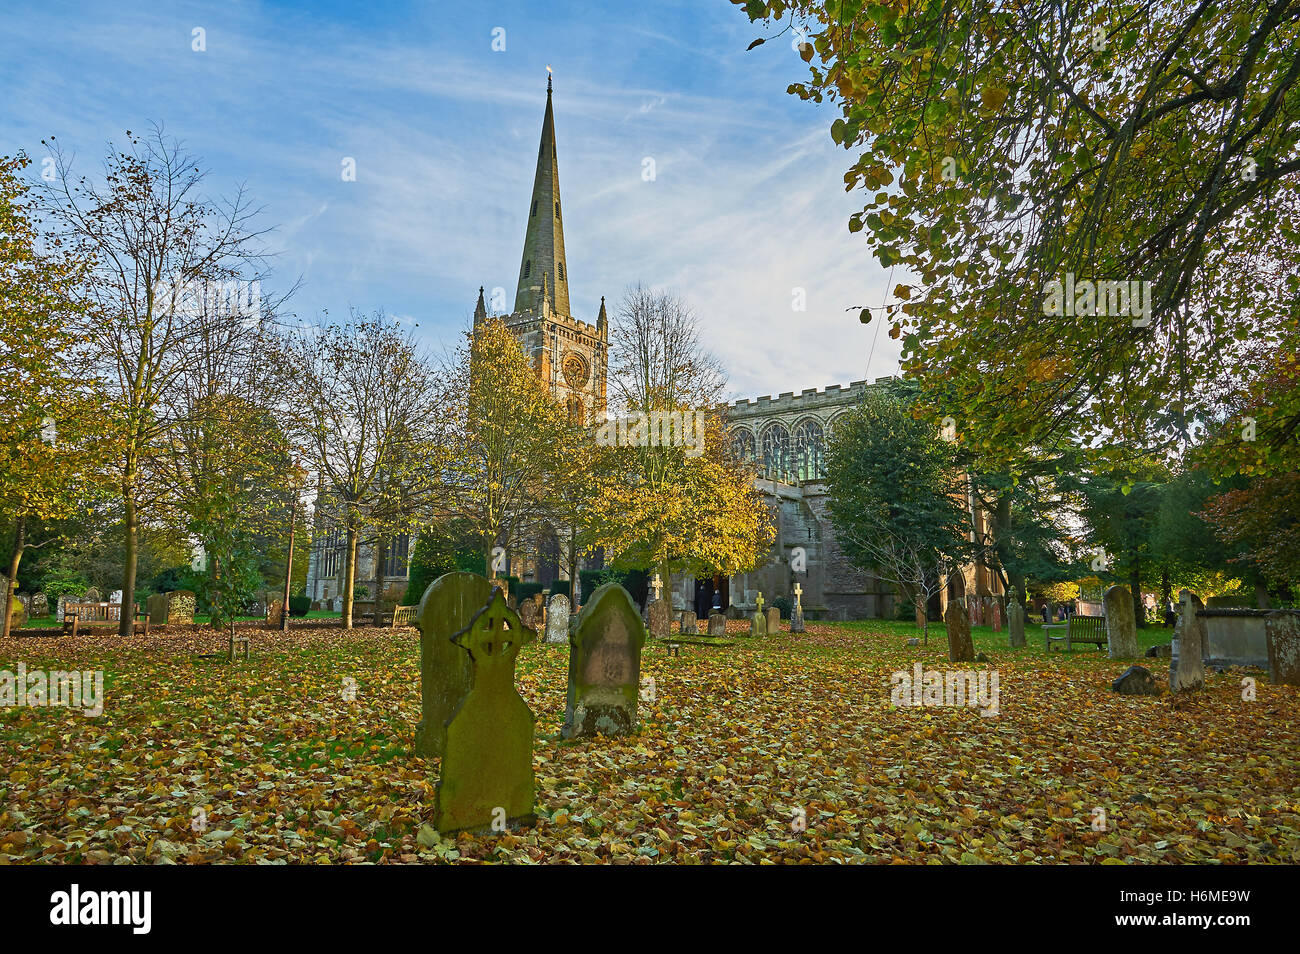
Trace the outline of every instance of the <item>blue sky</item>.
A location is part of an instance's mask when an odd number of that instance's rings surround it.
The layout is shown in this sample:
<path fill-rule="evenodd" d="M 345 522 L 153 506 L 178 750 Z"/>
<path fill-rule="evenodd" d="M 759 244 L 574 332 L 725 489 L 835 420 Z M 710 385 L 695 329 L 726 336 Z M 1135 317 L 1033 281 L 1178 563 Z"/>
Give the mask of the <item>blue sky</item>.
<path fill-rule="evenodd" d="M 829 140 L 833 106 L 805 104 L 784 90 L 807 73 L 786 36 L 746 53 L 759 30 L 727 0 L 668 3 L 136 3 L 40 3 L 0 13 L 1 155 L 24 149 L 40 168 L 41 139 L 54 133 L 84 174 L 97 173 L 108 143 L 158 120 L 204 162 L 212 195 L 228 195 L 242 181 L 260 207 L 277 257 L 272 288 L 304 280 L 289 308 L 305 320 L 379 308 L 413 324 L 434 350 L 450 343 L 469 317 L 479 286 L 501 287 L 512 306 L 545 97 L 546 65 L 554 68 L 557 139 L 573 312 L 593 321 L 602 294 L 612 308 L 635 281 L 672 290 L 696 309 L 703 338 L 729 369 L 734 396 L 757 396 L 895 373 L 898 346 L 845 308 L 882 304 L 887 277 L 845 223 L 860 203 L 841 186 L 851 156 Z M 341 179 L 343 158 L 356 159 L 356 182 Z M 193 29 L 205 33 L 206 51 L 192 50 Z M 505 52 L 491 48 L 497 27 L 504 28 Z M 647 156 L 655 161 L 653 182 L 641 176 Z M 799 288 L 806 293 L 806 311 L 791 307 Z"/>

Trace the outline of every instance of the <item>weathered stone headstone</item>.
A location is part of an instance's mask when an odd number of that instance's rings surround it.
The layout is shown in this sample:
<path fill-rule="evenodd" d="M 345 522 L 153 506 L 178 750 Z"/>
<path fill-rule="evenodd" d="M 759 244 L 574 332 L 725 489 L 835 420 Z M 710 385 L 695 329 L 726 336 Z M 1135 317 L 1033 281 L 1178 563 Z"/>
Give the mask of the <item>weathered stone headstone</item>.
<path fill-rule="evenodd" d="M 1195 614 L 1204 607 L 1201 600 L 1193 593 L 1185 589 L 1179 593 L 1179 609 L 1171 644 L 1170 687 L 1172 691 L 1189 691 L 1201 687 L 1204 682 L 1204 659 L 1208 645 L 1205 622 Z"/>
<path fill-rule="evenodd" d="M 563 643 L 568 642 L 570 613 L 570 602 L 567 596 L 561 593 L 551 596 L 548 606 L 546 625 L 546 643 Z"/>
<path fill-rule="evenodd" d="M 34 617 L 41 618 L 49 616 L 49 607 L 47 595 L 42 592 L 37 592 L 31 596 L 29 608 L 30 614 Z"/>
<path fill-rule="evenodd" d="M 764 601 L 761 592 L 757 592 L 755 600 L 756 610 L 751 618 L 750 633 L 750 637 L 763 637 L 767 635 L 767 630 L 766 617 L 763 611 L 763 605 Z"/>
<path fill-rule="evenodd" d="M 948 603 L 945 614 L 945 621 L 949 646 L 949 659 L 954 662 L 963 661 L 974 661 L 975 657 L 971 635 L 971 626 L 966 607 L 960 600 L 953 600 Z"/>
<path fill-rule="evenodd" d="M 1014 648 L 1026 646 L 1025 623 L 1025 609 L 1014 599 L 1008 606 L 1008 617 L 1009 645 Z"/>
<path fill-rule="evenodd" d="M 273 630 L 278 630 L 282 628 L 285 609 L 284 603 L 282 599 L 273 599 L 268 603 L 267 610 L 267 627 Z"/>
<path fill-rule="evenodd" d="M 195 594 L 191 591 L 184 590 L 169 592 L 167 596 L 168 602 L 167 623 L 189 625 L 193 624 L 196 606 Z"/>
<path fill-rule="evenodd" d="M 1141 666 L 1135 665 L 1130 667 L 1112 683 L 1112 690 L 1120 694 L 1158 696 L 1159 690 L 1156 680 L 1150 671 Z"/>
<path fill-rule="evenodd" d="M 119 589 L 112 592 L 107 600 L 111 604 L 121 605 L 123 597 L 123 591 Z"/>
<path fill-rule="evenodd" d="M 146 601 L 146 609 L 149 615 L 149 621 L 152 626 L 168 624 L 168 610 L 169 602 L 167 594 L 161 593 L 156 593 L 149 596 Z"/>
<path fill-rule="evenodd" d="M 666 638 L 671 635 L 671 625 L 668 601 L 663 599 L 658 599 L 648 604 L 646 614 L 646 624 L 651 638 L 660 639 Z"/>
<path fill-rule="evenodd" d="M 699 635 L 698 630 L 698 622 L 696 614 L 692 610 L 687 610 L 682 612 L 680 619 L 680 633 L 684 635 L 695 636 Z"/>
<path fill-rule="evenodd" d="M 990 604 L 990 612 L 992 631 L 999 634 L 1002 630 L 1002 609 L 1001 604 L 995 600 Z"/>
<path fill-rule="evenodd" d="M 1126 586 L 1117 584 L 1106 590 L 1103 600 L 1104 604 L 1105 622 L 1109 648 L 1109 658 L 1115 659 L 1133 658 L 1139 656 L 1136 625 L 1134 614 L 1132 595 Z"/>
<path fill-rule="evenodd" d="M 11 631 L 21 628 L 26 623 L 28 616 L 27 610 L 23 603 L 15 596 L 11 601 L 11 618 L 10 623 Z"/>
<path fill-rule="evenodd" d="M 61 624 L 64 620 L 66 604 L 72 601 L 67 594 L 63 594 L 58 597 L 56 607 L 56 621 Z"/>
<path fill-rule="evenodd" d="M 770 607 L 766 612 L 766 620 L 767 632 L 771 634 L 779 632 L 781 618 L 779 609 L 775 607 Z"/>
<path fill-rule="evenodd" d="M 523 626 L 519 616 L 507 607 L 499 589 L 494 591 L 483 577 L 478 577 L 492 598 L 473 616 L 468 626 L 452 636 L 453 647 L 470 661 L 471 686 L 447 724 L 438 790 L 436 828 L 444 833 L 468 830 L 499 830 L 495 825 L 519 825 L 533 822 L 535 782 L 533 764 L 534 715 L 515 687 L 515 666 L 518 649 L 535 638 L 535 632 Z"/>
<path fill-rule="evenodd" d="M 422 718 L 415 732 L 415 753 L 426 758 L 442 757 L 445 751 L 447 723 L 470 690 L 472 678 L 472 662 L 466 650 L 452 642 L 452 637 L 467 627 L 476 613 L 484 607 L 492 593 L 492 587 L 484 577 L 469 572 L 452 572 L 438 577 L 425 592 L 416 614 L 421 635 L 421 698 Z"/>
<path fill-rule="evenodd" d="M 102 598 L 100 592 L 97 588 L 92 586 L 85 593 L 80 601 L 81 602 L 92 603 L 98 603 L 102 601 Z"/>
<path fill-rule="evenodd" d="M 630 733 L 637 724 L 637 706 L 640 687 L 640 654 L 646 638 L 646 633 L 636 606 L 628 592 L 616 583 L 607 583 L 597 589 L 583 609 L 575 632 L 571 639 L 566 714 L 562 734 L 563 738 L 586 737 L 599 733 L 609 736 Z"/>
<path fill-rule="evenodd" d="M 531 599 L 526 599 L 520 606 L 519 613 L 519 617 L 522 624 L 529 629 L 536 629 L 537 625 L 537 607 L 535 602 Z"/>
<path fill-rule="evenodd" d="M 1300 686 L 1300 613 L 1272 612 L 1265 618 L 1265 626 L 1271 684 Z"/>
<path fill-rule="evenodd" d="M 792 608 L 790 622 L 790 633 L 800 633 L 805 631 L 804 618 L 801 602 L 802 587 L 797 581 L 793 588 L 794 604 Z"/>
<path fill-rule="evenodd" d="M 708 625 L 708 635 L 713 636 L 725 636 L 726 632 L 726 623 L 727 617 L 723 614 L 719 612 L 713 612 L 709 614 Z"/>
<path fill-rule="evenodd" d="M 732 604 L 727 607 L 724 614 L 727 619 L 736 620 L 742 619 L 745 615 L 742 609 L 737 604 Z"/>

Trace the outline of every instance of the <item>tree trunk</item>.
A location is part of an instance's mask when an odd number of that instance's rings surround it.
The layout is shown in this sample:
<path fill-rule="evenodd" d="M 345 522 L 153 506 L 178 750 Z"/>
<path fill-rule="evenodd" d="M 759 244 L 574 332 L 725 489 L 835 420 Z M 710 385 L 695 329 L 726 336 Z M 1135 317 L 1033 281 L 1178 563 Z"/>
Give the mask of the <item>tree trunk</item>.
<path fill-rule="evenodd" d="M 1140 578 L 1140 563 L 1139 558 L 1135 556 L 1130 576 L 1130 587 L 1133 603 L 1135 624 L 1140 628 L 1145 618 L 1142 602 Z"/>
<path fill-rule="evenodd" d="M 358 533 L 353 521 L 350 517 L 346 533 L 343 605 L 343 626 L 345 630 L 352 628 L 352 617 L 355 583 L 358 542 Z"/>
<path fill-rule="evenodd" d="M 3 623 L 0 627 L 0 633 L 4 639 L 8 639 L 11 633 L 12 613 L 12 604 L 17 585 L 17 574 L 25 545 L 25 516 L 17 517 L 14 548 L 11 557 L 7 583 L 4 594 L 4 612 Z"/>
<path fill-rule="evenodd" d="M 1163 614 L 1164 608 L 1168 606 L 1172 601 L 1172 593 L 1171 580 L 1167 565 L 1161 572 L 1161 601 L 1162 605 L 1161 609 Z"/>
<path fill-rule="evenodd" d="M 134 597 L 138 559 L 139 519 L 137 505 L 134 495 L 134 468 L 128 470 L 126 484 L 128 489 L 124 495 L 125 515 L 125 551 L 123 567 L 122 594 L 119 628 L 119 636 L 125 640 L 132 635 L 134 619 Z"/>
<path fill-rule="evenodd" d="M 296 498 L 290 509 L 290 517 L 286 571 L 286 578 L 284 586 L 280 628 L 282 632 L 287 632 L 289 627 L 289 602 L 291 590 L 291 582 L 293 571 L 293 564 L 296 521 Z"/>

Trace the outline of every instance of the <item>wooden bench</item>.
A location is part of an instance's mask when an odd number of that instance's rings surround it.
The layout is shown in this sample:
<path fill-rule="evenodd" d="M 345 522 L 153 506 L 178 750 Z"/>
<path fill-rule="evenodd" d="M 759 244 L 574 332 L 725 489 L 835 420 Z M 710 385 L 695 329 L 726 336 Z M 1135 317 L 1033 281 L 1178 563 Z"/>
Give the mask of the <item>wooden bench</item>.
<path fill-rule="evenodd" d="M 1067 653 L 1071 651 L 1074 643 L 1091 643 L 1100 648 L 1108 644 L 1104 617 L 1082 616 L 1070 616 L 1066 623 L 1048 624 L 1043 626 L 1045 637 L 1045 651 L 1050 652 L 1053 642 L 1064 642 Z M 1065 630 L 1062 635 L 1053 635 L 1053 631 Z"/>
<path fill-rule="evenodd" d="M 113 603 L 65 603 L 62 627 L 62 635 L 75 637 L 82 626 L 117 624 L 121 620 L 122 605 Z M 133 605 L 132 633 L 149 635 L 149 613 L 138 604 Z"/>
<path fill-rule="evenodd" d="M 416 626 L 415 616 L 419 606 L 396 606 L 391 616 L 390 627 L 394 629 L 400 626 Z"/>

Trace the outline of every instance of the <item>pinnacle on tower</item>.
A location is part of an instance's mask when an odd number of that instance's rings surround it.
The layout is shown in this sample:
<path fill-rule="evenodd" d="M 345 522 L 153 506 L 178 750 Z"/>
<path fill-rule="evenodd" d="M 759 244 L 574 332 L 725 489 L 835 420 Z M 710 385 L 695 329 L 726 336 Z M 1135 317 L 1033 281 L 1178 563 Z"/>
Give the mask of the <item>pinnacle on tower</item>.
<path fill-rule="evenodd" d="M 597 326 L 598 330 L 603 332 L 607 328 L 608 320 L 604 296 L 602 296 L 597 321 Z"/>
<path fill-rule="evenodd" d="M 484 296 L 484 287 L 480 286 L 478 298 L 474 313 L 474 322 L 476 323 L 487 317 Z"/>
<path fill-rule="evenodd" d="M 536 311 L 540 306 L 544 278 L 551 291 L 551 302 L 554 313 L 570 316 L 569 283 L 563 235 L 562 205 L 560 199 L 550 76 L 536 168 L 514 308 L 515 312 Z"/>

